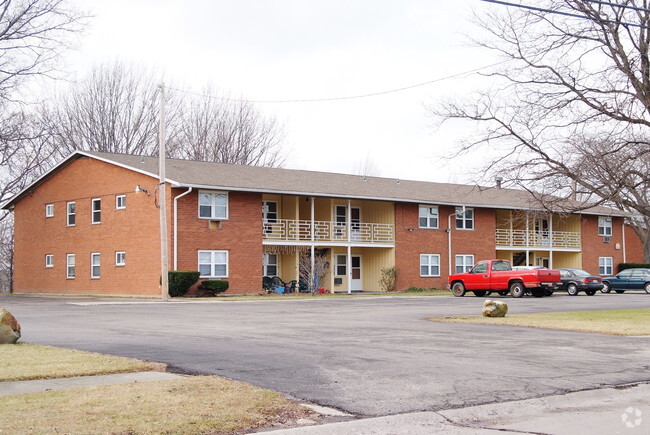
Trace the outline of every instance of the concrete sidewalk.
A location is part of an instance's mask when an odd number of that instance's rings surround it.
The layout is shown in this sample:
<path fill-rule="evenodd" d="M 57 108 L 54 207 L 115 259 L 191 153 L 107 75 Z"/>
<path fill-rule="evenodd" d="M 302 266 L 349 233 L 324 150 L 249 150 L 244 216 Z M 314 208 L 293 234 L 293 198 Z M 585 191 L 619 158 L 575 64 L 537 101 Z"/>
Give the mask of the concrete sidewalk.
<path fill-rule="evenodd" d="M 138 372 L 91 376 L 35 380 L 22 381 L 0 382 L 0 396 L 5 395 L 11 395 L 27 393 L 34 393 L 55 390 L 92 386 L 110 385 L 127 383 L 177 379 L 182 376 L 171 373 L 151 371 L 152 372 Z"/>

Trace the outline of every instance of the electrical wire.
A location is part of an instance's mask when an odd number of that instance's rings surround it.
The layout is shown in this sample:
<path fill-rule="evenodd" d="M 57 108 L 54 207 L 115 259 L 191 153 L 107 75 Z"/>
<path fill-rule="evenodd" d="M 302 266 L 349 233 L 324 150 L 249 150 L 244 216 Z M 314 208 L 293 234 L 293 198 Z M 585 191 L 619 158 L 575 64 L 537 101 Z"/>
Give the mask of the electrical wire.
<path fill-rule="evenodd" d="M 599 0 L 587 0 L 588 2 L 611 6 L 616 7 L 630 9 L 639 11 L 650 12 L 650 9 L 641 7 L 611 2 Z"/>
<path fill-rule="evenodd" d="M 241 101 L 251 103 L 300 103 L 323 102 L 340 101 L 367 98 L 381 96 L 393 93 L 397 93 L 416 88 L 451 79 L 474 74 L 478 72 L 504 63 L 509 61 L 502 61 L 496 63 L 452 75 L 394 89 L 364 94 L 345 96 L 320 98 L 298 99 L 272 100 L 250 99 L 237 99 L 213 96 L 169 87 L 167 89 L 190 95 L 201 96 L 226 101 Z"/>

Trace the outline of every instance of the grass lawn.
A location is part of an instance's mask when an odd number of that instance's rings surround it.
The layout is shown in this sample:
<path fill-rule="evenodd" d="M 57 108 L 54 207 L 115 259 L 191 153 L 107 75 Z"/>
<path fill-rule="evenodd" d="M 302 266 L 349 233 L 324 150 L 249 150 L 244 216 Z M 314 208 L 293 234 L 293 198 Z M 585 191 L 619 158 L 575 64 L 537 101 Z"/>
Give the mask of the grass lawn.
<path fill-rule="evenodd" d="M 0 396 L 0 433 L 101 433 L 146 434 L 169 433 L 198 434 L 206 433 L 217 434 L 247 433 L 257 428 L 284 425 L 293 426 L 301 418 L 317 421 L 319 416 L 312 411 L 288 400 L 278 393 L 216 376 L 194 376 L 168 381 L 137 382 L 118 385 L 79 388 L 4 396 Z M 165 366 L 131 359 L 30 344 L 0 345 L 0 357 L 5 365 L 0 373 L 0 380 L 37 379 L 161 369 Z"/>
<path fill-rule="evenodd" d="M 509 314 L 502 318 L 491 318 L 480 315 L 472 316 L 457 316 L 435 317 L 426 320 L 442 322 L 519 326 L 565 330 L 627 336 L 643 336 L 650 335 L 650 308 L 643 309 L 627 309 L 559 312 L 526 314 Z"/>

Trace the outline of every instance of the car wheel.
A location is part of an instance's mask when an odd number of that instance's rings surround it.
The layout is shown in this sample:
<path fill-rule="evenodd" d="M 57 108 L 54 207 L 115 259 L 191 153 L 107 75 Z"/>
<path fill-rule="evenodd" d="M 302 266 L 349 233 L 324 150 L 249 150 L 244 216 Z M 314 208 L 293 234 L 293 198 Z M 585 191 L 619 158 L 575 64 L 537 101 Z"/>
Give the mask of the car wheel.
<path fill-rule="evenodd" d="M 519 298 L 523 297 L 525 292 L 525 288 L 523 284 L 519 282 L 514 282 L 510 287 L 510 292 L 512 296 L 516 298 Z"/>
<path fill-rule="evenodd" d="M 567 291 L 569 295 L 574 296 L 578 295 L 579 291 L 577 285 L 573 283 L 571 283 L 567 285 Z"/>
<path fill-rule="evenodd" d="M 603 288 L 601 290 L 602 293 L 610 293 L 611 291 L 611 287 L 609 283 L 607 282 L 603 282 Z"/>
<path fill-rule="evenodd" d="M 452 291 L 453 295 L 457 297 L 461 297 L 465 295 L 466 292 L 464 284 L 461 282 L 455 282 L 452 287 Z"/>
<path fill-rule="evenodd" d="M 474 291 L 475 296 L 480 297 L 482 297 L 486 295 L 486 291 Z"/>
<path fill-rule="evenodd" d="M 595 295 L 596 291 L 594 290 L 586 290 L 585 292 L 588 296 L 592 296 Z"/>
<path fill-rule="evenodd" d="M 624 293 L 624 290 L 615 290 L 616 293 L 620 294 Z"/>
<path fill-rule="evenodd" d="M 649 294 L 650 294 L 650 283 L 646 283 L 644 287 L 645 292 Z"/>
<path fill-rule="evenodd" d="M 500 290 L 502 291 L 498 291 L 498 294 L 502 296 L 504 296 L 508 295 L 509 292 L 506 290 Z"/>

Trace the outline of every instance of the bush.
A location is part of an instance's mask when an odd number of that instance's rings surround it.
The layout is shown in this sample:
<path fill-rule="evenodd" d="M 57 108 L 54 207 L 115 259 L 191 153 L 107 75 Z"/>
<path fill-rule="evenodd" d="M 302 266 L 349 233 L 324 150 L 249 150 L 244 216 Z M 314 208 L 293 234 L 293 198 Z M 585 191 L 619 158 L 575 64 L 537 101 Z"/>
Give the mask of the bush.
<path fill-rule="evenodd" d="M 169 295 L 172 297 L 179 297 L 185 295 L 188 291 L 190 287 L 198 281 L 200 274 L 198 271 L 168 271 L 168 281 Z"/>
<path fill-rule="evenodd" d="M 198 288 L 202 294 L 209 295 L 213 296 L 219 293 L 225 292 L 229 287 L 229 282 L 224 280 L 204 280 L 198 287 Z"/>
<path fill-rule="evenodd" d="M 395 291 L 396 289 L 397 278 L 399 273 L 398 269 L 394 266 L 390 267 L 386 267 L 381 269 L 381 278 L 379 283 L 383 291 L 388 292 Z"/>
<path fill-rule="evenodd" d="M 646 263 L 619 263 L 618 268 L 618 272 L 620 272 L 626 269 L 635 268 L 650 268 L 650 264 Z"/>

